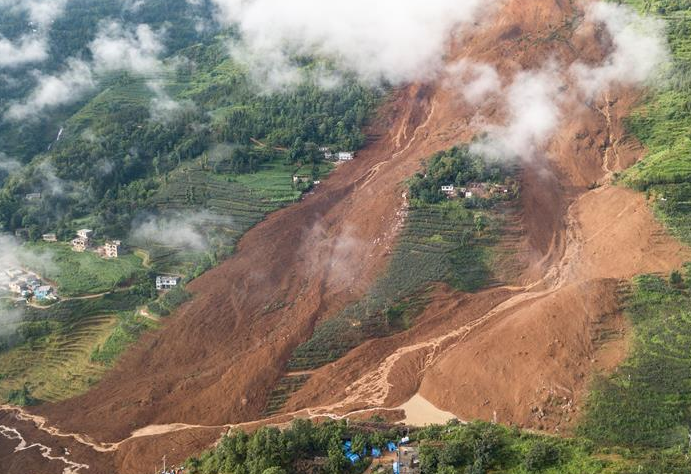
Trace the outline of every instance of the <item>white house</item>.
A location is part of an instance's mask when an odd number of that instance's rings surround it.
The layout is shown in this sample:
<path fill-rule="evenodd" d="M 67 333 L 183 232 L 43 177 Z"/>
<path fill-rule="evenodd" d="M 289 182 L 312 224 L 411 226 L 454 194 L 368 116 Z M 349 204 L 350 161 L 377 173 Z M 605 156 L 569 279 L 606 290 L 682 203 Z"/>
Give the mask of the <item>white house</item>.
<path fill-rule="evenodd" d="M 25 195 L 25 199 L 28 201 L 33 201 L 40 200 L 42 196 L 41 193 L 29 193 Z"/>
<path fill-rule="evenodd" d="M 87 240 L 90 239 L 93 233 L 93 230 L 89 229 L 81 229 L 77 231 L 77 236 Z"/>
<path fill-rule="evenodd" d="M 442 185 L 440 190 L 450 198 L 456 196 L 456 192 L 455 187 L 452 183 L 451 185 Z"/>
<path fill-rule="evenodd" d="M 57 242 L 57 235 L 54 233 L 48 233 L 42 235 L 42 240 L 46 242 Z"/>
<path fill-rule="evenodd" d="M 338 160 L 341 161 L 350 161 L 354 159 L 354 153 L 352 152 L 339 152 L 337 156 Z"/>
<path fill-rule="evenodd" d="M 159 291 L 172 289 L 178 285 L 180 281 L 180 277 L 162 275 L 156 276 L 156 289 Z"/>

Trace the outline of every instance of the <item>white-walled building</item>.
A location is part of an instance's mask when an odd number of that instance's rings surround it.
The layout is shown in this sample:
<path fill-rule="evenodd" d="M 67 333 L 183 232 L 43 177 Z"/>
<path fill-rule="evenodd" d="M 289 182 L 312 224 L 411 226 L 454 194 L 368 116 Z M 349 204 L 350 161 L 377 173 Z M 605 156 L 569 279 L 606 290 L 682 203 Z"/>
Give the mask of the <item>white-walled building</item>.
<path fill-rule="evenodd" d="M 176 287 L 179 283 L 181 279 L 180 277 L 163 275 L 156 276 L 156 289 L 159 291 L 168 290 Z"/>

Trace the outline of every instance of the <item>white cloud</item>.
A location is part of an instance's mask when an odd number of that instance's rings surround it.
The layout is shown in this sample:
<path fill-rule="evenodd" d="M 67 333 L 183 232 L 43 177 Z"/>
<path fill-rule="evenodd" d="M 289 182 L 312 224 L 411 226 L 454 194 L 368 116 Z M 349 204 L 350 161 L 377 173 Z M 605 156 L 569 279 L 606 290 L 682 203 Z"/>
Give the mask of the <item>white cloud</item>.
<path fill-rule="evenodd" d="M 200 212 L 193 214 L 171 214 L 163 216 L 146 215 L 139 218 L 133 222 L 132 229 L 130 233 L 130 241 L 139 245 L 149 245 L 153 243 L 174 247 L 195 250 L 204 250 L 209 246 L 202 229 L 213 225 L 230 226 L 231 218 L 219 216 L 208 212 Z"/>
<path fill-rule="evenodd" d="M 507 115 L 507 119 L 505 125 L 487 125 L 483 128 L 487 133 L 485 137 L 472 145 L 472 150 L 491 158 L 508 159 L 523 158 L 532 159 L 538 150 L 552 135 L 559 122 L 560 116 L 560 92 L 563 81 L 559 73 L 557 63 L 551 63 L 543 70 L 519 72 L 504 93 Z"/>
<path fill-rule="evenodd" d="M 40 25 L 46 25 L 53 21 L 62 15 L 69 0 L 0 0 L 0 8 L 5 8 L 14 13 L 25 12 L 27 13 L 31 21 Z"/>
<path fill-rule="evenodd" d="M 18 161 L 8 157 L 4 153 L 0 152 L 0 172 L 3 172 L 7 174 L 12 174 L 18 171 L 22 168 L 21 164 Z"/>
<path fill-rule="evenodd" d="M 670 61 L 669 47 L 666 42 L 664 21 L 648 16 L 641 16 L 630 7 L 611 3 L 598 2 L 587 7 L 586 14 L 586 21 L 603 25 L 611 38 L 612 49 L 602 64 L 594 67 L 583 63 L 575 63 L 571 69 L 580 87 L 588 97 L 593 97 L 614 83 L 631 84 L 635 85 L 646 83 Z"/>
<path fill-rule="evenodd" d="M 190 100 L 179 102 L 170 97 L 161 81 L 148 81 L 147 85 L 155 95 L 151 102 L 149 112 L 152 120 L 159 122 L 168 122 L 179 117 L 182 112 L 195 109 L 195 104 Z"/>
<path fill-rule="evenodd" d="M 161 39 L 162 33 L 153 31 L 148 25 L 142 24 L 137 26 L 134 30 L 125 28 L 119 22 L 111 22 L 102 25 L 99 33 L 90 46 L 93 56 L 94 69 L 98 74 L 118 70 L 127 70 L 140 75 L 151 75 L 160 72 L 163 66 L 157 56 L 165 50 Z"/>
<path fill-rule="evenodd" d="M 80 99 L 87 93 L 96 87 L 99 76 L 118 70 L 125 70 L 141 76 L 154 77 L 162 73 L 166 66 L 157 58 L 164 50 L 162 39 L 163 32 L 155 32 L 147 25 L 140 25 L 133 29 L 124 27 L 115 21 L 102 24 L 96 37 L 89 46 L 93 57 L 91 63 L 80 59 L 71 58 L 67 61 L 66 68 L 60 73 L 51 75 L 37 74 L 37 86 L 24 101 L 13 103 L 5 114 L 5 119 L 18 120 L 34 118 L 40 115 L 44 110 L 72 103 Z"/>
<path fill-rule="evenodd" d="M 22 35 L 13 41 L 0 35 L 0 68 L 10 69 L 33 63 L 38 63 L 46 60 L 49 56 L 49 49 L 48 33 L 50 25 L 53 21 L 64 13 L 67 0 L 0 0 L 0 14 L 7 12 L 14 14 L 25 12 L 31 21 L 33 32 Z"/>
<path fill-rule="evenodd" d="M 459 27 L 473 23 L 481 13 L 486 14 L 495 0 L 436 0 L 429 2 L 414 0 L 352 0 L 348 1 L 298 0 L 290 2 L 283 0 L 213 0 L 218 9 L 218 20 L 226 24 L 237 24 L 246 47 L 239 57 L 252 59 L 251 64 L 261 77 L 277 85 L 295 80 L 296 69 L 290 64 L 286 53 L 315 54 L 332 59 L 343 69 L 355 71 L 363 80 L 376 83 L 382 79 L 395 83 L 427 79 L 437 74 L 443 66 L 443 56 L 446 44 L 452 32 L 457 32 Z"/>
<path fill-rule="evenodd" d="M 48 46 L 47 37 L 40 35 L 24 35 L 14 42 L 0 35 L 0 68 L 12 68 L 21 66 L 26 64 L 44 61 L 48 58 Z"/>
<path fill-rule="evenodd" d="M 482 63 L 474 63 L 465 58 L 448 65 L 445 69 L 446 78 L 445 83 L 446 87 L 458 89 L 466 101 L 472 104 L 478 104 L 485 100 L 488 96 L 501 90 L 502 84 L 498 73 L 495 68 L 488 64 Z"/>
<path fill-rule="evenodd" d="M 66 70 L 56 75 L 38 75 L 37 85 L 24 101 L 11 104 L 4 117 L 11 120 L 20 120 L 37 116 L 46 109 L 72 103 L 80 98 L 95 87 L 95 79 L 89 64 L 81 60 L 69 59 Z"/>

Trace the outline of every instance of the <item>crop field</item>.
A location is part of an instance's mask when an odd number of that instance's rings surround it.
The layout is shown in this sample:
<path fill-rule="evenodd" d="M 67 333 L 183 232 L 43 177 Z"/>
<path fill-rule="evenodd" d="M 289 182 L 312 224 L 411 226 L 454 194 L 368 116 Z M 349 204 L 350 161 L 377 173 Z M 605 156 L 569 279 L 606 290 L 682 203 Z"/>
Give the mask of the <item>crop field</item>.
<path fill-rule="evenodd" d="M 364 299 L 348 307 L 340 313 L 317 327 L 311 339 L 297 348 L 289 364 L 291 371 L 315 368 L 339 358 L 369 338 L 382 337 L 408 328 L 417 314 L 424 309 L 427 290 L 436 282 L 445 282 L 462 291 L 472 291 L 496 283 L 492 270 L 492 264 L 499 255 L 494 250 L 499 242 L 498 236 L 505 223 L 505 217 L 498 211 L 474 211 L 463 208 L 459 201 L 430 205 L 421 205 L 410 209 L 406 224 L 397 244 L 385 275 L 378 280 Z"/>
<path fill-rule="evenodd" d="M 688 445 L 689 427 L 691 423 L 691 354 L 689 350 L 691 343 L 691 296 L 687 284 L 679 281 L 676 285 L 658 276 L 641 276 L 636 279 L 631 294 L 625 300 L 625 308 L 634 325 L 635 336 L 632 355 L 611 377 L 602 377 L 595 383 L 589 399 L 587 415 L 581 428 L 583 434 L 594 441 L 608 445 L 651 448 L 680 448 Z"/>
<path fill-rule="evenodd" d="M 42 243 L 30 245 L 30 249 L 50 256 L 51 264 L 34 270 L 41 272 L 43 277 L 55 282 L 61 296 L 76 296 L 103 293 L 131 283 L 144 277 L 144 269 L 141 258 L 133 254 L 123 255 L 116 259 L 104 259 L 92 252 L 73 252 L 68 244 L 61 243 L 47 244 Z"/>

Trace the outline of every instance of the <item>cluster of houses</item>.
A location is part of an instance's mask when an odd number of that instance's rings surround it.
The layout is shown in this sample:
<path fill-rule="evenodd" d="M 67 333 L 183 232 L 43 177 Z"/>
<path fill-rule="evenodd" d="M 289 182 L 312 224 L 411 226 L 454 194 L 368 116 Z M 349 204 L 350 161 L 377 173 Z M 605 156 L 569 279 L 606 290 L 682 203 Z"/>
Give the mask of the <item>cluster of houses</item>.
<path fill-rule="evenodd" d="M 355 157 L 355 153 L 351 152 L 344 151 L 338 152 L 333 152 L 327 147 L 320 147 L 319 150 L 320 152 L 324 153 L 324 159 L 328 161 L 340 161 L 338 162 L 352 161 Z"/>
<path fill-rule="evenodd" d="M 89 229 L 79 229 L 74 237 L 70 242 L 73 251 L 78 252 L 85 252 L 93 247 L 93 230 Z M 104 245 L 93 248 L 94 251 L 103 258 L 108 259 L 113 259 L 118 258 L 122 251 L 122 242 L 119 240 L 109 240 L 104 243 Z M 43 241 L 52 243 L 58 241 L 57 235 L 54 233 L 47 233 L 42 236 Z"/>
<path fill-rule="evenodd" d="M 44 301 L 56 300 L 57 296 L 54 291 L 52 286 L 44 284 L 40 277 L 36 274 L 19 269 L 13 268 L 3 271 L 9 280 L 8 287 L 9 292 L 21 298 L 26 299 L 35 298 L 33 299 Z"/>
<path fill-rule="evenodd" d="M 441 190 L 449 199 L 453 199 L 459 197 L 467 199 L 474 198 L 485 199 L 495 195 L 509 194 L 510 188 L 508 185 L 492 183 L 470 183 L 462 187 L 456 187 L 454 184 L 442 185 Z"/>
<path fill-rule="evenodd" d="M 386 443 L 385 450 L 394 454 L 396 459 L 393 463 L 393 470 L 394 474 L 420 474 L 419 448 L 410 444 L 410 439 L 407 435 L 397 442 L 390 441 Z M 342 450 L 347 459 L 354 465 L 369 454 L 375 460 L 383 457 L 383 449 L 373 447 L 369 450 L 365 448 L 362 453 L 356 453 L 352 451 L 352 441 L 348 440 L 343 443 Z"/>

